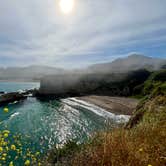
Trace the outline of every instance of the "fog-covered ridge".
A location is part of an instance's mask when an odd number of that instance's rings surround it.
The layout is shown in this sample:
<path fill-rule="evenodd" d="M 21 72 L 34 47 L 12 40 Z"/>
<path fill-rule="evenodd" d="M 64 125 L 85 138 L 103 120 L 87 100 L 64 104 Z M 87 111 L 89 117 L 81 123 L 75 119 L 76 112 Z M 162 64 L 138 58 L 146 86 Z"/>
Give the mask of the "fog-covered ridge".
<path fill-rule="evenodd" d="M 49 75 L 42 78 L 41 81 L 40 94 L 45 94 L 66 95 L 72 96 L 79 95 L 96 94 L 117 95 L 121 95 L 126 96 L 131 95 L 134 86 L 136 86 L 144 82 L 149 76 L 151 71 L 158 70 L 164 67 L 166 60 L 162 59 L 153 58 L 147 57 L 140 55 L 131 55 L 130 57 L 118 59 L 110 63 L 94 65 L 84 70 L 77 71 L 73 71 L 63 74 L 53 75 Z"/>
<path fill-rule="evenodd" d="M 121 58 L 117 59 L 114 61 L 110 63 L 106 63 L 93 65 L 89 67 L 89 69 L 90 71 L 103 73 L 108 72 L 124 72 L 141 69 L 146 69 L 151 71 L 155 70 L 159 70 L 160 69 L 166 65 L 166 59 L 162 59 L 149 57 L 142 55 L 133 54 L 125 58 Z"/>
<path fill-rule="evenodd" d="M 102 73 L 106 74 L 115 73 L 122 73 L 135 70 L 142 69 L 147 69 L 151 71 L 161 69 L 159 68 L 165 67 L 166 69 L 166 59 L 162 59 L 147 57 L 142 55 L 138 55 L 134 54 L 135 55 L 131 55 L 126 58 L 121 58 L 114 60 L 116 61 L 105 63 L 92 65 L 84 69 L 74 69 L 76 70 L 57 68 L 58 67 L 41 66 L 37 65 L 25 67 L 12 67 L 4 68 L 0 67 L 0 80 L 22 80 L 29 81 L 38 80 L 38 81 L 42 78 L 48 75 L 61 75 L 65 74 L 69 75 L 78 74 L 85 74 L 89 73 L 94 74 Z"/>

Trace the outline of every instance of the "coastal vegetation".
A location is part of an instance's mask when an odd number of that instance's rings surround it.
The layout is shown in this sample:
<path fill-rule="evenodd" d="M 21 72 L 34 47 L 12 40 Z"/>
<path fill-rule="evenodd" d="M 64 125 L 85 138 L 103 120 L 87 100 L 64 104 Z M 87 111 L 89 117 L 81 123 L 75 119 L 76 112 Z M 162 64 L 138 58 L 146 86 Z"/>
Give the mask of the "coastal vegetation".
<path fill-rule="evenodd" d="M 74 141 L 70 141 L 65 144 L 63 148 L 54 148 L 46 157 L 44 164 L 49 165 L 61 165 L 84 166 L 82 165 L 95 166 L 101 165 L 110 166 L 125 166 L 130 166 L 134 165 L 141 166 L 164 166 L 166 163 L 166 138 L 166 99 L 166 70 L 162 70 L 157 72 L 152 73 L 146 81 L 142 84 L 136 86 L 138 87 L 133 87 L 133 90 L 137 88 L 137 93 L 133 93 L 133 95 L 138 95 L 142 97 L 139 104 L 136 109 L 128 123 L 121 127 L 116 128 L 112 130 L 105 131 L 95 134 L 86 142 L 82 144 L 78 144 Z"/>

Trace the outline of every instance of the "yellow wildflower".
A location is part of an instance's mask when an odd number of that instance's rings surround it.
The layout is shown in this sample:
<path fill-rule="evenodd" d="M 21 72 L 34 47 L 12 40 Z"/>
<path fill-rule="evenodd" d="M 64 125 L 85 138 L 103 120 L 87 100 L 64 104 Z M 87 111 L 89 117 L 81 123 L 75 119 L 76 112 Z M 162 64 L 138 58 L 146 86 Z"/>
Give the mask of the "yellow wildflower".
<path fill-rule="evenodd" d="M 5 157 L 8 155 L 5 153 L 3 153 L 2 156 Z"/>
<path fill-rule="evenodd" d="M 15 145 L 11 145 L 11 150 L 16 150 L 16 146 Z"/>
<path fill-rule="evenodd" d="M 6 139 L 8 137 L 8 133 L 5 133 L 4 136 Z"/>
<path fill-rule="evenodd" d="M 14 166 L 13 162 L 12 160 L 9 164 L 9 166 Z"/>
<path fill-rule="evenodd" d="M 150 164 L 148 164 L 148 166 L 153 166 Z"/>
<path fill-rule="evenodd" d="M 38 166 L 41 166 L 41 163 L 39 161 Z"/>
<path fill-rule="evenodd" d="M 0 152 L 4 151 L 3 150 L 2 146 L 1 148 L 0 146 Z"/>
<path fill-rule="evenodd" d="M 7 159 L 4 157 L 2 157 L 1 160 L 5 161 Z"/>
<path fill-rule="evenodd" d="M 4 112 L 6 113 L 10 111 L 9 110 L 8 108 L 4 108 Z"/>
<path fill-rule="evenodd" d="M 30 160 L 26 160 L 24 164 L 25 166 L 29 166 L 30 164 Z"/>

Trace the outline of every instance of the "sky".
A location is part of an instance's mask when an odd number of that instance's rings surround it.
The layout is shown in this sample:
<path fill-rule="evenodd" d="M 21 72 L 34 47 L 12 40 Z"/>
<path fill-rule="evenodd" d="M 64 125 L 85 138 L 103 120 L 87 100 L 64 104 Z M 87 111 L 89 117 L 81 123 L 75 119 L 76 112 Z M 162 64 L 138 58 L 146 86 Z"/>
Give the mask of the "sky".
<path fill-rule="evenodd" d="M 166 0 L 75 0 L 75 4 L 72 12 L 68 14 L 64 14 L 60 9 L 59 0 L 0 0 L 0 67 L 37 65 L 43 65 L 67 68 L 78 68 L 85 67 L 92 64 L 99 63 L 108 62 L 120 57 L 125 57 L 134 53 L 141 54 L 152 57 L 162 58 L 166 58 Z"/>

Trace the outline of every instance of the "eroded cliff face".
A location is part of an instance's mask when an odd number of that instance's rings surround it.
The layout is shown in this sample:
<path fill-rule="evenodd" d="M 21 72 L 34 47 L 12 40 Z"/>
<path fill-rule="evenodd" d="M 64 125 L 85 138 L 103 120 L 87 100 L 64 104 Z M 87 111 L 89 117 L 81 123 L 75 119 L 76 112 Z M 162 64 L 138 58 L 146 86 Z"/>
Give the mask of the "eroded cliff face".
<path fill-rule="evenodd" d="M 91 94 L 106 95 L 127 96 L 131 95 L 135 86 L 142 84 L 148 77 L 150 74 L 148 71 L 144 70 L 138 70 L 140 71 L 128 72 L 130 73 L 112 74 L 89 74 L 85 75 L 78 74 L 58 75 L 47 76 L 42 79 L 41 81 L 39 93 L 44 95 L 49 94 L 59 95 L 68 94 L 69 96 L 76 95 L 84 95 Z"/>

